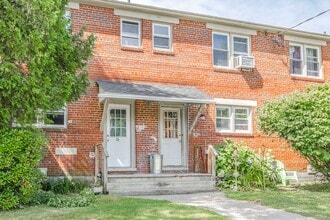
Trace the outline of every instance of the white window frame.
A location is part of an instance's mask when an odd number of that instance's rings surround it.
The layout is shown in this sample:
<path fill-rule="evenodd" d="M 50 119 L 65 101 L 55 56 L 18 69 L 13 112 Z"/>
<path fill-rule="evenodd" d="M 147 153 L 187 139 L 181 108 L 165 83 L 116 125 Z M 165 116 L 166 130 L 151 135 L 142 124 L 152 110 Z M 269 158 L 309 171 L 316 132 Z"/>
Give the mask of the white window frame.
<path fill-rule="evenodd" d="M 214 67 L 219 68 L 223 68 L 234 69 L 234 37 L 244 38 L 247 39 L 247 46 L 248 51 L 245 55 L 245 53 L 239 53 L 242 55 L 250 56 L 251 54 L 251 37 L 247 35 L 234 34 L 230 33 L 226 33 L 213 31 L 212 34 L 212 62 Z M 216 49 L 214 49 L 214 35 L 222 35 L 227 36 L 228 52 L 228 66 L 215 65 L 214 60 L 214 50 L 218 50 Z"/>
<path fill-rule="evenodd" d="M 234 46 L 234 37 L 240 38 L 244 38 L 247 39 L 247 51 L 246 53 L 238 52 L 239 55 L 249 56 L 251 54 L 251 50 L 250 39 L 248 36 L 238 35 L 234 35 L 234 33 L 231 37 L 232 41 L 232 59 L 234 59 L 234 53 L 235 55 Z"/>
<path fill-rule="evenodd" d="M 311 45 L 307 44 L 291 43 L 289 45 L 289 52 L 290 53 L 290 49 L 291 46 L 299 46 L 301 49 L 301 54 L 302 68 L 302 72 L 301 74 L 297 74 L 291 73 L 291 54 L 289 55 L 290 63 L 290 69 L 289 67 L 290 75 L 293 76 L 305 78 L 314 78 L 319 79 L 323 78 L 322 64 L 321 53 L 321 48 L 318 46 Z M 318 76 L 311 76 L 307 75 L 307 49 L 316 49 L 317 51 L 317 59 L 319 66 L 318 72 Z"/>
<path fill-rule="evenodd" d="M 63 112 L 64 114 L 64 123 L 63 125 L 47 124 L 39 117 L 37 118 L 35 123 L 31 124 L 37 128 L 43 128 L 60 129 L 65 129 L 67 128 L 68 114 L 67 106 L 66 106 L 57 111 L 46 111 L 45 115 L 46 114 L 50 114 L 59 112 Z M 13 122 L 12 126 L 15 127 L 21 127 L 21 125 L 15 122 Z M 39 110 L 39 113 L 41 113 L 41 110 Z M 46 115 L 45 116 L 46 118 Z"/>
<path fill-rule="evenodd" d="M 222 129 L 219 127 L 217 127 L 217 123 L 215 123 L 216 131 L 216 132 L 223 133 L 229 133 L 248 134 L 252 134 L 252 106 L 238 106 L 220 105 L 216 105 L 215 110 L 215 116 L 216 120 L 221 118 L 222 117 L 217 117 L 216 112 L 218 108 L 227 108 L 229 109 L 230 129 Z M 236 130 L 235 127 L 235 110 L 237 109 L 246 109 L 247 111 L 248 129 L 246 130 Z"/>
<path fill-rule="evenodd" d="M 212 62 L 214 67 L 217 67 L 230 68 L 231 64 L 230 57 L 231 57 L 231 53 L 230 50 L 231 52 L 230 41 L 230 35 L 228 33 L 214 32 L 212 34 Z M 214 35 L 220 35 L 227 36 L 227 44 L 228 60 L 228 66 L 215 65 L 214 62 L 214 50 L 222 51 L 226 51 L 225 50 L 219 49 L 215 49 L 214 46 Z"/>
<path fill-rule="evenodd" d="M 67 108 L 66 106 L 61 109 L 56 111 L 46 111 L 46 114 L 55 114 L 56 116 L 56 113 L 62 113 L 63 111 L 64 117 L 64 124 L 62 125 L 50 124 L 46 124 L 43 120 L 39 121 L 38 120 L 38 125 L 42 128 L 67 128 L 67 124 L 68 116 Z"/>
<path fill-rule="evenodd" d="M 140 48 L 141 48 L 141 22 L 140 20 L 132 19 L 121 18 L 120 25 L 120 34 L 121 46 L 127 47 Z M 124 35 L 123 32 L 123 22 L 128 22 L 137 23 L 138 25 L 138 35 L 137 40 L 138 38 L 138 44 L 137 46 L 131 45 L 124 45 L 123 42 L 123 37 L 131 37 L 132 39 L 132 36 L 128 35 Z"/>
<path fill-rule="evenodd" d="M 154 23 L 152 25 L 152 37 L 153 49 L 156 50 L 172 51 L 172 33 L 171 26 L 170 24 Z M 166 49 L 168 48 L 155 47 L 155 37 L 169 38 L 167 39 L 169 39 L 169 43 L 168 47 L 170 48 Z M 156 26 L 160 26 L 169 28 L 168 29 L 168 34 L 169 32 L 168 36 L 156 34 L 154 33 L 155 27 Z"/>

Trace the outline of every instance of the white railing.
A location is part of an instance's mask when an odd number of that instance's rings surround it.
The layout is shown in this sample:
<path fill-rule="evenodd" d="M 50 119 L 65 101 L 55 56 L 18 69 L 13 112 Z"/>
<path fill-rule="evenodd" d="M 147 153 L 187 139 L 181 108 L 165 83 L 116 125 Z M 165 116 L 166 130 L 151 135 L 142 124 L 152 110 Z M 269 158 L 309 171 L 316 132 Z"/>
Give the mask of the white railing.
<path fill-rule="evenodd" d="M 208 155 L 208 165 L 207 170 L 209 174 L 211 174 L 213 180 L 217 179 L 216 178 L 216 158 L 218 155 L 218 154 L 214 148 L 213 145 L 208 145 L 207 153 Z"/>

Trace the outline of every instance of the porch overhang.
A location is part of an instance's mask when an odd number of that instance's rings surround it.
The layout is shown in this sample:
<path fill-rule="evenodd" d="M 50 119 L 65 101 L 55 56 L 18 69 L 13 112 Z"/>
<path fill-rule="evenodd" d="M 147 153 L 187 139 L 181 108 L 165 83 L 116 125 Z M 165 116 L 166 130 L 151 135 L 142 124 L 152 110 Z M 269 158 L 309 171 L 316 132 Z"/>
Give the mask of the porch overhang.
<path fill-rule="evenodd" d="M 104 102 L 106 99 L 110 98 L 132 100 L 144 100 L 148 101 L 171 102 L 180 103 L 203 104 L 214 104 L 215 100 L 196 88 L 191 86 L 179 86 L 159 84 L 149 84 L 130 82 L 119 82 L 100 80 L 96 82 L 99 86 L 99 92 L 98 97 L 100 102 Z"/>

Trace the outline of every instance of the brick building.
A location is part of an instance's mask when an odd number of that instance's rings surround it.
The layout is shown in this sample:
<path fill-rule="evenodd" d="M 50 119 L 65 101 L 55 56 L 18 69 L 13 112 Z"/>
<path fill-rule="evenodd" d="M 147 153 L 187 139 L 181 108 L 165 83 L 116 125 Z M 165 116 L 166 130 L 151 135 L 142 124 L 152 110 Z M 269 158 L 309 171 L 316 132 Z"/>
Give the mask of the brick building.
<path fill-rule="evenodd" d="M 102 150 L 95 150 L 95 144 L 102 144 L 109 153 L 108 168 L 109 172 L 149 173 L 149 153 L 159 153 L 163 155 L 164 172 L 195 172 L 196 158 L 196 147 L 219 143 L 225 139 L 244 142 L 257 152 L 265 148 L 270 148 L 274 156 L 283 162 L 288 169 L 300 171 L 306 170 L 307 162 L 289 148 L 285 142 L 273 137 L 268 137 L 257 130 L 255 109 L 265 101 L 296 90 L 303 90 L 307 85 L 329 81 L 330 77 L 330 36 L 300 31 L 290 30 L 281 35 L 277 34 L 282 28 L 191 13 L 114 1 L 92 0 L 76 0 L 68 5 L 74 32 L 86 25 L 86 34 L 94 33 L 97 37 L 94 56 L 89 65 L 91 85 L 79 101 L 70 104 L 63 110 L 56 112 L 55 124 L 45 126 L 51 141 L 46 155 L 42 162 L 42 167 L 48 168 L 48 174 L 52 176 L 72 175 L 77 176 L 93 176 L 95 169 L 95 153 L 100 154 Z"/>

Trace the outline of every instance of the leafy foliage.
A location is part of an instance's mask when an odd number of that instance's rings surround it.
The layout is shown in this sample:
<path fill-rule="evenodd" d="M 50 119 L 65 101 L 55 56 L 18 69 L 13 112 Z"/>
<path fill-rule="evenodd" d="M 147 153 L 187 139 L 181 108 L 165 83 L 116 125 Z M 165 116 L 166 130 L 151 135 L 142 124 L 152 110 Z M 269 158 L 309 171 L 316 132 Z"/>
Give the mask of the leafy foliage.
<path fill-rule="evenodd" d="M 309 87 L 305 92 L 295 92 L 291 94 L 283 96 L 276 100 L 265 102 L 262 107 L 258 110 L 259 118 L 259 126 L 262 131 L 269 135 L 276 134 L 281 138 L 283 138 L 289 142 L 294 150 L 298 151 L 302 156 L 306 158 L 313 167 L 324 175 L 329 181 L 330 177 L 330 83 L 326 83 L 321 85 Z"/>
<path fill-rule="evenodd" d="M 0 132 L 0 196 L 0 209 L 10 209 L 29 202 L 33 194 L 36 193 L 40 186 L 42 180 L 44 179 L 42 174 L 37 168 L 41 159 L 44 146 L 46 145 L 46 140 L 44 134 L 38 130 L 23 128 L 18 129 L 1 129 Z"/>
<path fill-rule="evenodd" d="M 270 156 L 269 152 L 263 153 L 263 155 L 256 155 L 251 149 L 246 146 L 242 146 L 230 140 L 228 140 L 216 146 L 218 151 L 220 152 L 217 158 L 216 164 L 217 176 L 220 178 L 219 187 L 224 188 L 235 188 L 233 189 L 241 188 L 246 189 L 257 188 L 264 189 L 267 187 L 275 188 L 280 179 L 278 172 L 274 166 L 274 159 Z"/>
<path fill-rule="evenodd" d="M 47 0 L 39 1 L 33 0 L 29 1 L 23 0 L 2 0 L 0 3 L 0 45 L 0 127 L 9 127 L 14 120 L 20 124 L 32 124 L 37 117 L 44 117 L 44 111 L 49 110 L 58 110 L 67 103 L 78 99 L 80 95 L 84 92 L 89 83 L 87 76 L 87 64 L 92 55 L 94 40 L 94 35 L 84 36 L 83 31 L 73 33 L 68 27 L 68 20 L 63 16 L 65 12 L 65 6 L 69 0 L 57 0 L 59 1 Z"/>
<path fill-rule="evenodd" d="M 51 191 L 56 194 L 64 194 L 75 193 L 79 193 L 85 189 L 86 187 L 87 189 L 87 184 L 78 179 L 69 180 L 68 178 L 62 178 L 64 179 L 50 180 L 49 180 L 44 183 L 43 184 L 42 189 L 46 191 Z"/>
<path fill-rule="evenodd" d="M 47 203 L 48 206 L 60 208 L 67 207 L 84 207 L 90 205 L 90 204 L 95 202 L 96 198 L 93 192 L 89 189 L 85 189 L 78 194 L 70 194 L 66 195 L 60 194 L 62 195 L 56 195 L 53 197 L 51 197 Z"/>

